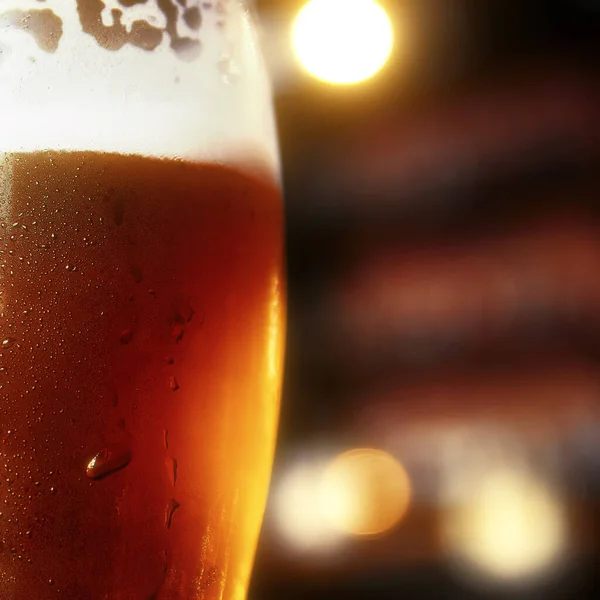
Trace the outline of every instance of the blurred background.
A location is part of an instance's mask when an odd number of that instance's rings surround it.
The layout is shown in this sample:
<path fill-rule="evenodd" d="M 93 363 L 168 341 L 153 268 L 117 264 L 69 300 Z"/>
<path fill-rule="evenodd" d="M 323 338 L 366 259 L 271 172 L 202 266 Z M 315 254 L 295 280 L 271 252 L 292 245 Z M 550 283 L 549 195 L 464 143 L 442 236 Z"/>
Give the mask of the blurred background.
<path fill-rule="evenodd" d="M 250 600 L 434 598 L 595 598 L 600 541 L 600 24 L 600 0 L 257 0 L 255 4 L 274 85 L 286 200 L 289 289 L 289 333 L 280 436 L 270 496 L 250 596 Z"/>

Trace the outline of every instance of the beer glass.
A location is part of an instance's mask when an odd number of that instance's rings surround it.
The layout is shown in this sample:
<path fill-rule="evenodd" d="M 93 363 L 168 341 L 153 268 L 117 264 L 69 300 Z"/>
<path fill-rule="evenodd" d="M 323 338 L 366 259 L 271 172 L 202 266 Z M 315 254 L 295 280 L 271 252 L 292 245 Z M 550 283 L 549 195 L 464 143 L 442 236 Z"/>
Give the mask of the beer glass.
<path fill-rule="evenodd" d="M 269 85 L 248 6 L 238 0 L 0 0 L 0 599 L 7 600 L 146 600 L 236 599 L 245 597 L 266 497 L 275 440 L 280 388 L 285 303 L 282 252 L 282 204 L 279 190 L 277 149 Z"/>

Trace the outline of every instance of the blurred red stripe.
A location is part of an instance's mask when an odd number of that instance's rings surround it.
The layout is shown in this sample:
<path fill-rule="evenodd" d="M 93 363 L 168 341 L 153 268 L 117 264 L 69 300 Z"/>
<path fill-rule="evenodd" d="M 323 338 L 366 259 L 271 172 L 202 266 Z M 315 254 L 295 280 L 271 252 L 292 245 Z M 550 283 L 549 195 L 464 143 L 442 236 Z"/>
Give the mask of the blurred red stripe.
<path fill-rule="evenodd" d="M 420 109 L 407 111 L 406 117 L 385 121 L 347 142 L 341 155 L 330 162 L 330 169 L 336 181 L 340 182 L 345 190 L 366 190 L 376 193 L 383 189 L 395 189 L 400 193 L 415 180 L 435 179 L 450 168 L 482 169 L 486 167 L 500 169 L 517 163 L 535 160 L 537 156 L 531 154 L 532 147 L 537 147 L 539 155 L 544 149 L 551 153 L 567 152 L 584 157 L 599 150 L 597 143 L 600 130 L 600 106 L 597 80 L 585 73 L 551 64 L 544 68 L 536 67 L 481 88 L 465 97 L 441 98 L 436 102 Z"/>
<path fill-rule="evenodd" d="M 437 374 L 433 380 L 427 379 L 408 385 L 399 385 L 385 392 L 373 393 L 357 399 L 357 404 L 361 407 L 355 415 L 352 429 L 358 429 L 371 440 L 402 438 L 403 432 L 436 432 L 440 427 L 461 429 L 479 424 L 494 424 L 524 434 L 529 443 L 534 443 L 536 436 L 558 439 L 570 434 L 583 424 L 600 419 L 600 371 L 594 364 L 572 361 L 564 364 L 551 364 L 532 370 L 506 369 L 501 372 L 474 373 L 466 371 L 459 374 Z"/>
<path fill-rule="evenodd" d="M 530 223 L 524 223 L 511 231 L 485 234 L 465 240 L 456 240 L 411 247 L 381 245 L 366 253 L 348 275 L 332 285 L 330 293 L 324 296 L 321 312 L 329 326 L 340 335 L 338 344 L 351 343 L 366 349 L 390 339 L 422 333 L 460 332 L 468 336 L 482 335 L 513 326 L 542 313 L 553 313 L 593 319 L 600 315 L 600 226 L 585 214 L 563 213 Z"/>

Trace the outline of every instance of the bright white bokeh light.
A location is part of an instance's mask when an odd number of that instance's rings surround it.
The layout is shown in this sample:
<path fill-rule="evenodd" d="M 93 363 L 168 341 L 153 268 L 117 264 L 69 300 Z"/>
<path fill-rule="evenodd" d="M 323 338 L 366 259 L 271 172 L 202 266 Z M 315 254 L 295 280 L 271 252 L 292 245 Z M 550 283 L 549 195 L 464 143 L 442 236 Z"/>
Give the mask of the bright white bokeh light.
<path fill-rule="evenodd" d="M 325 550 L 334 547 L 340 542 L 348 538 L 381 534 L 391 529 L 401 521 L 409 505 L 411 493 L 410 481 L 402 465 L 388 453 L 373 449 L 355 449 L 341 454 L 329 461 L 311 464 L 300 464 L 288 471 L 275 488 L 275 514 L 279 532 L 291 546 L 302 549 Z"/>
<path fill-rule="evenodd" d="M 547 575 L 564 554 L 567 541 L 567 526 L 561 504 L 549 488 L 527 471 L 507 467 L 495 469 L 483 476 L 472 490 L 470 496 L 448 514 L 444 531 L 447 550 L 469 568 L 472 574 L 510 583 L 520 583 Z"/>
<path fill-rule="evenodd" d="M 307 71 L 318 79 L 335 84 L 353 84 L 370 78 L 382 68 L 390 56 L 394 41 L 393 28 L 389 17 L 381 5 L 373 0 L 310 0 L 300 11 L 293 25 L 292 38 L 294 49 L 298 59 Z"/>
<path fill-rule="evenodd" d="M 324 469 L 323 465 L 305 464 L 300 464 L 295 466 L 287 472 L 276 487 L 275 494 L 275 515 L 277 528 L 286 542 L 300 550 L 317 549 L 327 549 L 339 542 L 341 537 L 339 532 L 334 529 L 327 521 L 325 513 L 322 509 L 321 498 L 321 487 Z"/>

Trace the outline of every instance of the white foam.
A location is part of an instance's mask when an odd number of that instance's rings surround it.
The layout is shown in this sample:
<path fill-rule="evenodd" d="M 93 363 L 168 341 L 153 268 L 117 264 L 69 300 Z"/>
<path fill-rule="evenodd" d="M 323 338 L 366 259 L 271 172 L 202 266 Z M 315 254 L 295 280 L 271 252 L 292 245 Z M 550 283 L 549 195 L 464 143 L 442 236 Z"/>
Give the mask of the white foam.
<path fill-rule="evenodd" d="M 151 52 L 129 45 L 113 52 L 102 48 L 93 36 L 83 32 L 76 6 L 76 0 L 0 0 L 0 152 L 24 152 L 48 149 L 76 151 L 81 150 L 114 152 L 162 157 L 179 157 L 191 160 L 228 162 L 242 160 L 249 151 L 278 172 L 278 154 L 268 78 L 248 14 L 239 0 L 226 1 L 226 27 L 217 24 L 225 17 L 214 8 L 202 12 L 202 25 L 198 32 L 187 30 L 184 21 L 178 24 L 180 35 L 197 36 L 201 44 L 199 55 L 192 60 L 181 60 L 169 46 L 169 36 L 165 34 L 161 44 Z M 62 21 L 63 33 L 56 52 L 41 51 L 32 32 L 10 23 L 9 12 L 51 9 Z M 129 8 L 119 5 L 118 0 L 104 0 L 102 19 L 105 25 L 113 23 L 110 9 L 118 7 L 123 13 L 122 22 L 129 31 L 134 20 L 143 19 L 155 27 L 165 27 L 166 19 L 154 0 Z M 187 5 L 203 5 L 199 0 L 190 0 Z"/>

